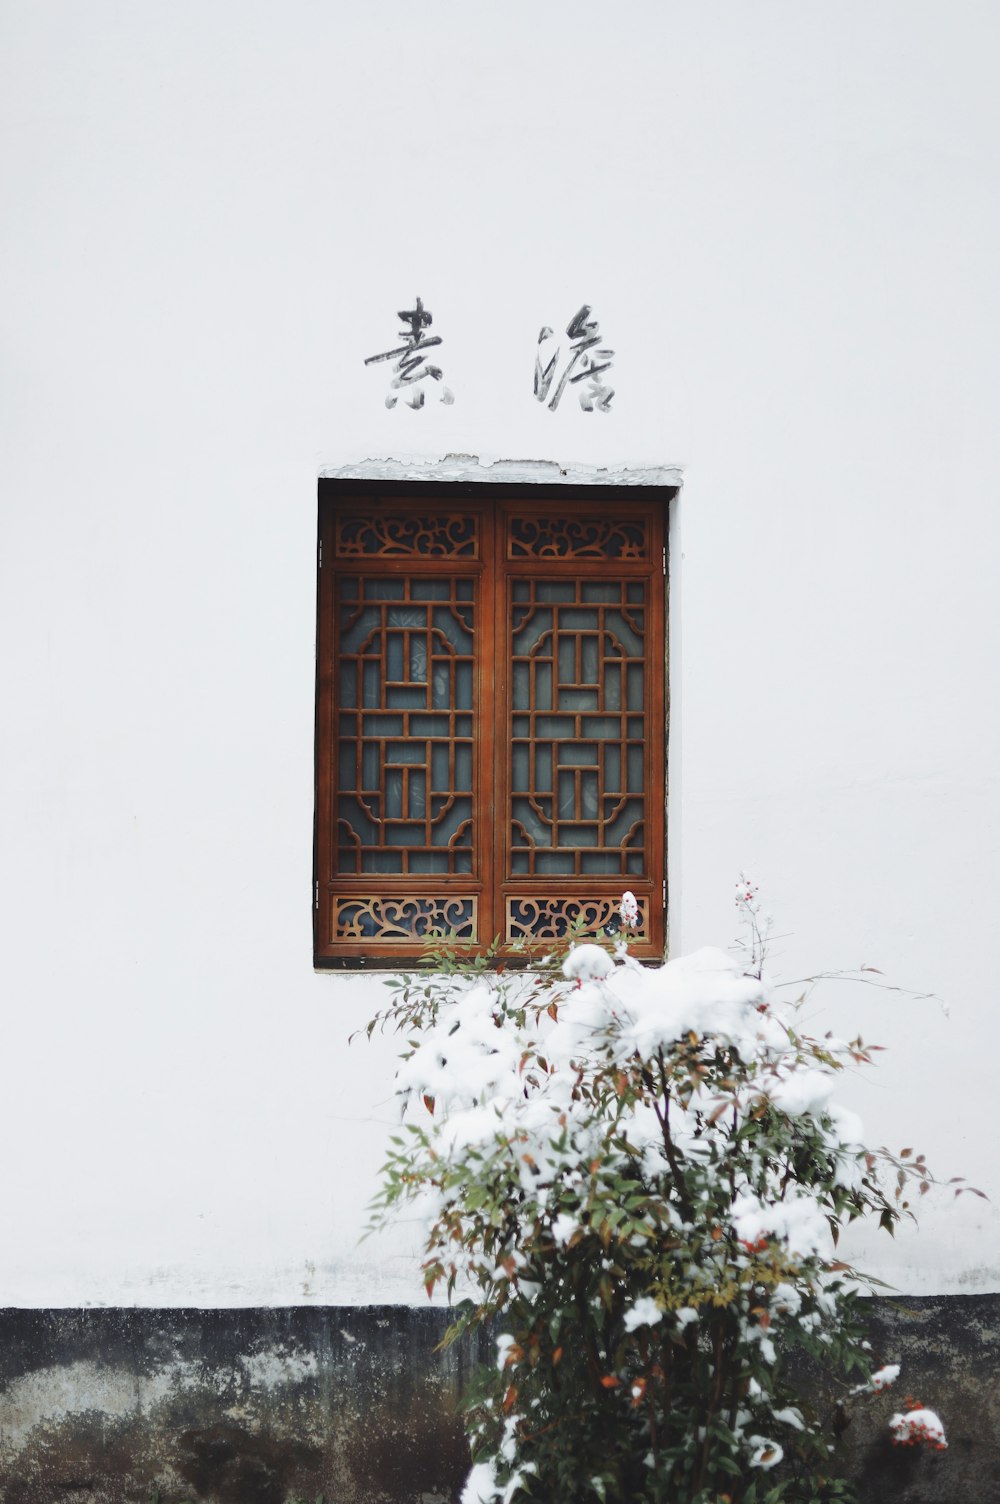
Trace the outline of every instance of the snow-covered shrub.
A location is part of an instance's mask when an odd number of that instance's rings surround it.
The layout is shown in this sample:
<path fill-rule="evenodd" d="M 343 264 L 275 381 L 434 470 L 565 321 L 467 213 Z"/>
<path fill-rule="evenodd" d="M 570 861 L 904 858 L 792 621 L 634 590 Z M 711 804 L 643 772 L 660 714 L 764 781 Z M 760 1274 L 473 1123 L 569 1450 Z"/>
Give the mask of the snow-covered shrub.
<path fill-rule="evenodd" d="M 752 927 L 745 966 L 719 950 L 703 950 L 652 969 L 635 963 L 624 945 L 576 944 L 559 968 L 494 974 L 489 965 L 401 981 L 393 1005 L 373 1023 L 401 1027 L 408 1041 L 396 1082 L 406 1106 L 375 1205 L 375 1225 L 391 1220 L 401 1202 L 416 1202 L 429 1219 L 425 1284 L 463 1298 L 449 1337 L 495 1321 L 498 1360 L 468 1404 L 474 1462 L 463 1504 L 579 1504 L 594 1497 L 609 1504 L 768 1504 L 850 1498 L 848 1485 L 831 1477 L 826 1425 L 803 1401 L 787 1367 L 798 1351 L 875 1393 L 896 1376 L 888 1367 L 873 1380 L 858 1313 L 858 1276 L 835 1256 L 838 1229 L 855 1218 L 873 1216 L 889 1231 L 905 1212 L 908 1182 L 929 1183 L 923 1157 L 874 1155 L 862 1146 L 860 1122 L 832 1100 L 838 1072 L 870 1062 L 862 1040 L 813 1039 L 798 1030 L 796 1008 L 777 1002 L 762 978 L 759 908 L 751 887 L 738 899 Z M 892 1421 L 897 1441 L 937 1434 L 924 1412 Z M 879 1158 L 887 1159 L 895 1180 L 889 1192 L 878 1182 Z"/>

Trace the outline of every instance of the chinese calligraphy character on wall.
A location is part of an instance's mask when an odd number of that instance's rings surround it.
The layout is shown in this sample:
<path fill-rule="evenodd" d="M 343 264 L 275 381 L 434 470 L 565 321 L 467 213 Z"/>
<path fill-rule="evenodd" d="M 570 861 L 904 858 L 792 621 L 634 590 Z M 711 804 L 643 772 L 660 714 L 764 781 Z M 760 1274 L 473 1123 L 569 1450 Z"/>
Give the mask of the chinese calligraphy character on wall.
<path fill-rule="evenodd" d="M 561 352 L 558 346 L 549 359 L 543 360 L 542 346 L 553 337 L 553 330 L 546 325 L 539 333 L 534 376 L 534 395 L 539 402 L 547 402 L 551 411 L 556 411 L 567 385 L 577 386 L 580 407 L 585 411 L 609 412 L 614 392 L 602 379 L 613 363 L 614 351 L 601 345 L 601 337 L 598 320 L 590 318 L 590 305 L 583 305 L 567 326 L 566 333 L 571 342 L 567 362 L 557 380 L 557 368 Z"/>
<path fill-rule="evenodd" d="M 443 343 L 440 336 L 425 333 L 432 322 L 432 313 L 425 309 L 421 299 L 417 296 L 414 309 L 401 311 L 397 315 L 405 327 L 402 345 L 366 358 L 365 365 L 394 360 L 392 381 L 384 402 L 387 408 L 394 408 L 402 393 L 408 406 L 417 410 L 425 405 L 427 387 L 422 384 L 428 379 L 441 384 L 440 401 L 450 405 L 454 400 L 453 393 L 443 382 L 443 373 L 440 366 L 428 362 L 426 351 Z"/>

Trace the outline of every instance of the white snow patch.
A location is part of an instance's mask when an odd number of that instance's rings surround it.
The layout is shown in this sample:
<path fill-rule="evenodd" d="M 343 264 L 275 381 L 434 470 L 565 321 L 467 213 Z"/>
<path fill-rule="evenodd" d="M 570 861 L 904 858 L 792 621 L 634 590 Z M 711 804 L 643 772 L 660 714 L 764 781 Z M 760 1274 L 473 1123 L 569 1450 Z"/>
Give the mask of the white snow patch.
<path fill-rule="evenodd" d="M 752 1450 L 749 1461 L 750 1467 L 758 1467 L 764 1470 L 769 1470 L 778 1464 L 782 1459 L 784 1454 L 782 1448 L 777 1442 L 758 1435 L 751 1435 L 746 1439 Z"/>
<path fill-rule="evenodd" d="M 636 1300 L 631 1309 L 624 1314 L 624 1324 L 626 1331 L 632 1332 L 641 1326 L 654 1326 L 662 1320 L 663 1312 L 654 1299 L 648 1296 L 643 1296 Z"/>
<path fill-rule="evenodd" d="M 943 1423 L 935 1412 L 926 1408 L 920 1408 L 908 1412 L 895 1414 L 889 1421 L 889 1427 L 893 1437 L 893 1442 L 900 1445 L 926 1443 L 937 1449 L 946 1449 L 947 1445 Z"/>

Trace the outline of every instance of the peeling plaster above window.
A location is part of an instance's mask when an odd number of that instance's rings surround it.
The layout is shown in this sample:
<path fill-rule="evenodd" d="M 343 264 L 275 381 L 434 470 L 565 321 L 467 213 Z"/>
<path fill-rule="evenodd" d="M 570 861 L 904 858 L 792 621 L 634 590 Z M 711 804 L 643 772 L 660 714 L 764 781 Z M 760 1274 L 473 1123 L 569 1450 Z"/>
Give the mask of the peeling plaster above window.
<path fill-rule="evenodd" d="M 320 478 L 344 481 L 359 480 L 458 483 L 517 483 L 580 486 L 638 487 L 681 485 L 683 478 L 682 467 L 667 464 L 641 467 L 600 467 L 581 465 L 563 465 L 555 461 L 502 459 L 493 461 L 466 454 L 451 454 L 438 458 L 403 458 L 367 459 L 347 466 L 321 469 Z"/>

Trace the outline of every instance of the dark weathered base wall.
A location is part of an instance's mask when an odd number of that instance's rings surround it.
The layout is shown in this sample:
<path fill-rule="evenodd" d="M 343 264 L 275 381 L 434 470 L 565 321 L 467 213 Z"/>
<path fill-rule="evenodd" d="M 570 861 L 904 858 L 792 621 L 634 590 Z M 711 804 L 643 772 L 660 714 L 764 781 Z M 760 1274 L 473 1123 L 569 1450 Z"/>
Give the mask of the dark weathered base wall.
<path fill-rule="evenodd" d="M 492 1360 L 491 1344 L 433 1351 L 449 1320 L 442 1310 L 383 1307 L 216 1310 L 9 1310 L 0 1312 L 0 1484 L 5 1504 L 49 1504 L 53 1499 L 103 1504 L 181 1504 L 288 1504 L 292 1499 L 329 1504 L 452 1504 L 468 1464 L 455 1402 L 476 1360 Z M 904 1363 L 898 1391 L 856 1408 L 834 1465 L 855 1478 L 869 1504 L 963 1504 L 1000 1498 L 1000 1295 L 871 1302 L 872 1337 L 878 1359 Z M 949 1430 L 950 1450 L 938 1455 L 892 1450 L 884 1426 L 896 1400 L 911 1392 L 940 1411 Z"/>

